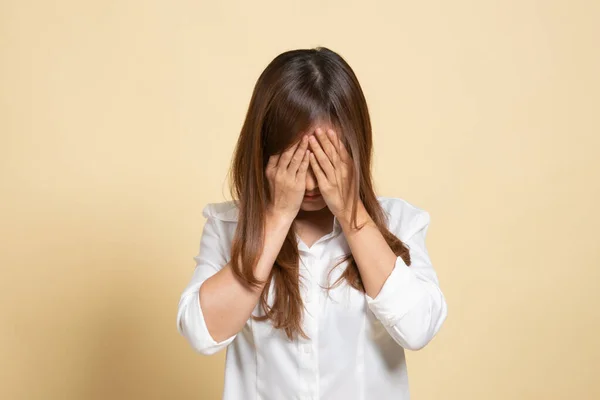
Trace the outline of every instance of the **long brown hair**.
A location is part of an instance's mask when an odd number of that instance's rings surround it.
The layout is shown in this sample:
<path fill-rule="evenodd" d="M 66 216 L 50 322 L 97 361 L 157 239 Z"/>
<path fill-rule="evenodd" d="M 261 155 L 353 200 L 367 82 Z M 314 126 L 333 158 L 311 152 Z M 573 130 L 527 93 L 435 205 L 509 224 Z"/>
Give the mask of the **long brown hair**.
<path fill-rule="evenodd" d="M 308 128 L 318 121 L 327 121 L 335 127 L 353 160 L 356 181 L 351 224 L 356 227 L 356 205 L 359 198 L 393 251 L 410 266 L 409 249 L 387 229 L 387 217 L 378 201 L 373 189 L 371 174 L 372 146 L 372 131 L 366 100 L 354 72 L 341 56 L 326 47 L 287 51 L 275 57 L 258 78 L 233 156 L 229 176 L 231 195 L 239 210 L 238 223 L 232 244 L 231 267 L 240 281 L 249 287 L 264 283 L 254 276 L 253 271 L 259 260 L 264 244 L 266 209 L 271 200 L 265 169 L 270 155 L 281 153 L 295 143 Z M 303 306 L 299 285 L 299 252 L 297 247 L 295 225 L 292 224 L 274 264 L 259 301 L 266 315 L 250 317 L 260 321 L 270 319 L 275 328 L 283 329 L 290 340 L 298 333 L 308 339 L 301 327 Z M 346 260 L 350 261 L 346 269 L 328 290 L 338 285 L 344 280 L 355 289 L 365 292 L 356 262 L 351 253 L 344 256 L 336 267 Z M 272 308 L 267 301 L 271 279 L 275 283 Z"/>

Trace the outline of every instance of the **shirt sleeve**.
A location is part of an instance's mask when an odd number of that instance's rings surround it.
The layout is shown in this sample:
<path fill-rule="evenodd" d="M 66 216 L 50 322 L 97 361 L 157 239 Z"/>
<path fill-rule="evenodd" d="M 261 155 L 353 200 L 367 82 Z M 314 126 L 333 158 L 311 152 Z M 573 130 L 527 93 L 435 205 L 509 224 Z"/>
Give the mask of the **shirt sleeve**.
<path fill-rule="evenodd" d="M 425 241 L 430 219 L 430 214 L 423 210 L 414 217 L 414 226 L 410 229 L 409 236 L 402 241 L 410 248 L 411 265 L 407 266 L 401 257 L 397 257 L 393 270 L 384 283 L 380 291 L 374 299 L 366 295 L 367 303 L 370 309 L 396 342 L 404 348 L 415 351 L 420 349 L 430 342 L 440 329 L 447 316 L 447 305 L 443 294 L 440 288 L 438 279 L 430 260 Z"/>
<path fill-rule="evenodd" d="M 194 258 L 196 265 L 192 278 L 180 297 L 177 316 L 177 328 L 195 350 L 204 355 L 211 355 L 223 349 L 233 341 L 237 334 L 218 342 L 209 334 L 200 303 L 199 292 L 201 285 L 210 277 L 216 273 L 226 265 L 226 259 L 221 242 L 221 236 L 218 229 L 218 221 L 212 216 L 207 213 L 205 208 L 203 214 L 207 219 L 201 236 L 199 250 Z"/>

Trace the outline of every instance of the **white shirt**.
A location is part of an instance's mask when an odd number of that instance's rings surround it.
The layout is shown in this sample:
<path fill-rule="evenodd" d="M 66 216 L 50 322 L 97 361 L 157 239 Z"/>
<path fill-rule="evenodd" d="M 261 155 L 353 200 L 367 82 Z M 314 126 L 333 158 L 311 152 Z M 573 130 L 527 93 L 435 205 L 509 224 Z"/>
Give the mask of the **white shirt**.
<path fill-rule="evenodd" d="M 193 276 L 181 296 L 178 307 L 177 329 L 197 352 L 209 356 L 227 347 L 223 400 L 286 400 L 290 399 L 363 400 L 409 399 L 409 389 L 404 349 L 417 350 L 428 344 L 440 329 L 447 316 L 447 306 L 425 244 L 430 217 L 429 213 L 399 198 L 377 196 L 378 200 L 389 216 L 388 229 L 410 247 L 411 267 L 407 266 L 401 257 L 397 257 L 393 270 L 374 299 L 346 284 L 345 280 L 330 292 L 330 298 L 320 286 L 328 286 L 336 280 L 347 265 L 347 261 L 335 268 L 328 283 L 327 273 L 339 256 L 351 252 L 338 221 L 334 218 L 333 231 L 317 240 L 310 248 L 296 234 L 300 256 L 301 290 L 305 307 L 303 329 L 311 339 L 301 338 L 290 343 L 283 331 L 273 329 L 270 321 L 257 322 L 249 318 L 241 332 L 217 343 L 208 332 L 199 302 L 199 289 L 203 282 L 229 262 L 232 240 L 239 211 L 232 201 L 206 204 L 202 213 L 207 219 L 201 238 Z M 265 315 L 258 303 L 253 315 Z M 268 302 L 272 306 L 273 287 L 271 283 Z"/>

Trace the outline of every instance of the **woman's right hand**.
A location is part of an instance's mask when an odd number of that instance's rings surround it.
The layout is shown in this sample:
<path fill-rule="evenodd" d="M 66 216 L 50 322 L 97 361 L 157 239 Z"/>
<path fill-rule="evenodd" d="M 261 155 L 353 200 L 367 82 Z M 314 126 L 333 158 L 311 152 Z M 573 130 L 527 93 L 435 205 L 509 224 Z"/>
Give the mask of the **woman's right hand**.
<path fill-rule="evenodd" d="M 299 210 L 303 200 L 306 187 L 306 174 L 309 164 L 309 153 L 307 136 L 305 135 L 300 141 L 282 153 L 270 156 L 265 172 L 269 184 L 272 201 L 267 211 L 269 215 L 293 220 L 296 216 Z"/>

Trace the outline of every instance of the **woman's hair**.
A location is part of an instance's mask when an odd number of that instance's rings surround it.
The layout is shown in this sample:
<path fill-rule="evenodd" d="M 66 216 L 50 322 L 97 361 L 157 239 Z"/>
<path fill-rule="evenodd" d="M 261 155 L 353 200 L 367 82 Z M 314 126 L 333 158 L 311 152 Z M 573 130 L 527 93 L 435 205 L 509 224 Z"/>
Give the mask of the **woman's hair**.
<path fill-rule="evenodd" d="M 271 200 L 268 180 L 264 173 L 270 155 L 281 153 L 295 143 L 307 129 L 324 120 L 334 126 L 353 161 L 354 175 L 356 181 L 352 212 L 352 224 L 356 227 L 356 206 L 359 197 L 394 253 L 410 265 L 409 249 L 387 229 L 387 217 L 381 207 L 374 192 L 371 175 L 372 143 L 372 131 L 366 100 L 354 72 L 341 56 L 324 46 L 313 49 L 301 49 L 284 52 L 273 59 L 257 80 L 231 163 L 229 184 L 232 197 L 239 210 L 238 223 L 232 244 L 231 267 L 238 279 L 248 287 L 265 283 L 254 276 L 253 272 L 260 258 L 264 244 L 266 209 Z M 299 255 L 296 238 L 295 223 L 292 223 L 260 298 L 265 315 L 250 317 L 260 321 L 270 319 L 275 328 L 283 329 L 290 340 L 298 333 L 308 339 L 301 327 L 303 307 L 299 286 Z M 352 287 L 364 293 L 364 287 L 355 260 L 349 252 L 334 267 L 349 259 L 347 268 L 328 290 L 338 285 L 344 280 Z M 267 301 L 272 278 L 275 286 L 272 308 Z"/>

